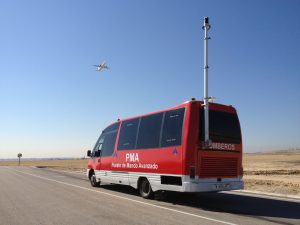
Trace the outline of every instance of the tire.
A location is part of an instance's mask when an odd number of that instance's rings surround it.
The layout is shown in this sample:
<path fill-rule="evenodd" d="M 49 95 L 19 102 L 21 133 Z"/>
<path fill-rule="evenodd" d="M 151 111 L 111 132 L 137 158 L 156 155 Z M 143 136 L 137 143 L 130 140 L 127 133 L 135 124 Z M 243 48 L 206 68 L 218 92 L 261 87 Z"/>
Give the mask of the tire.
<path fill-rule="evenodd" d="M 141 196 L 142 197 L 146 199 L 153 199 L 154 197 L 154 192 L 152 190 L 151 186 L 149 182 L 146 178 L 144 178 L 140 181 L 139 188 L 139 192 Z"/>
<path fill-rule="evenodd" d="M 94 173 L 92 173 L 92 174 L 89 179 L 90 179 L 91 186 L 95 187 L 99 187 L 100 186 L 100 182 L 96 180 L 96 177 Z"/>

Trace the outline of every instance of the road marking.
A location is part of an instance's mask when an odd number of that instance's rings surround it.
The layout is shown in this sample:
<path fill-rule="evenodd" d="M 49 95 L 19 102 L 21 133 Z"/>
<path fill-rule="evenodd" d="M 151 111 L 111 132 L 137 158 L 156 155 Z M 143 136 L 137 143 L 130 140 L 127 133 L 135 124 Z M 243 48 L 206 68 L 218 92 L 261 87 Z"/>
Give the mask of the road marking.
<path fill-rule="evenodd" d="M 234 195 L 247 196 L 260 198 L 276 200 L 292 202 L 300 202 L 300 198 L 299 196 L 291 195 L 286 195 L 274 193 L 268 193 L 256 191 L 242 190 L 235 190 L 231 191 L 225 191 L 224 193 L 232 194 Z"/>
<path fill-rule="evenodd" d="M 156 208 L 162 209 L 186 215 L 203 219 L 210 221 L 216 222 L 224 224 L 232 225 L 236 225 L 236 224 L 224 221 L 211 218 L 202 216 L 195 214 L 173 209 L 166 207 L 144 202 L 132 199 L 125 197 L 120 196 L 108 193 L 93 189 L 80 186 L 69 183 L 56 180 L 41 176 L 30 173 L 25 172 L 13 169 L 14 171 L 25 174 L 41 179 L 50 181 L 69 186 L 97 193 L 125 200 L 141 204 L 149 206 Z"/>
<path fill-rule="evenodd" d="M 49 171 L 60 172 L 70 173 L 73 174 L 86 176 L 86 172 L 77 172 L 73 171 L 61 170 L 49 168 L 44 168 Z"/>

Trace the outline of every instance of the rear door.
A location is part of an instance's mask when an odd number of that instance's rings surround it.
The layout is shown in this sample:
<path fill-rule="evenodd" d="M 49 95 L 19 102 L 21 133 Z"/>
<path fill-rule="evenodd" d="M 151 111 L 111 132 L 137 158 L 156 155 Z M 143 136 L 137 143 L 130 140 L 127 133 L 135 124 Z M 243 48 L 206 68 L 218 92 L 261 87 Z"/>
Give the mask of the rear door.
<path fill-rule="evenodd" d="M 241 157 L 240 157 L 242 149 L 241 138 L 241 134 L 239 122 L 238 118 L 236 113 L 232 112 L 228 112 L 217 110 L 210 109 L 209 114 L 209 137 L 212 142 L 212 146 L 208 149 L 204 149 L 201 145 L 199 149 L 198 160 L 200 166 L 198 170 L 198 174 L 200 178 L 233 178 L 239 176 L 239 168 Z M 200 111 L 200 122 L 199 143 L 203 143 L 204 139 L 204 117 L 203 108 Z"/>

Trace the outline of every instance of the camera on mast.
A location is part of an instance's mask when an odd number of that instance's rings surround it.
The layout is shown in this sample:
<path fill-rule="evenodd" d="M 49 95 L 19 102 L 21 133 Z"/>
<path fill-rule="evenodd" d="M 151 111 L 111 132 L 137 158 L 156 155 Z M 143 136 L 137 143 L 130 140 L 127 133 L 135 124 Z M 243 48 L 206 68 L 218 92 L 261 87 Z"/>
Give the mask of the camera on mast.
<path fill-rule="evenodd" d="M 206 29 L 209 30 L 211 26 L 209 24 L 209 17 L 205 17 L 204 20 L 204 24 L 202 28 L 202 29 Z"/>

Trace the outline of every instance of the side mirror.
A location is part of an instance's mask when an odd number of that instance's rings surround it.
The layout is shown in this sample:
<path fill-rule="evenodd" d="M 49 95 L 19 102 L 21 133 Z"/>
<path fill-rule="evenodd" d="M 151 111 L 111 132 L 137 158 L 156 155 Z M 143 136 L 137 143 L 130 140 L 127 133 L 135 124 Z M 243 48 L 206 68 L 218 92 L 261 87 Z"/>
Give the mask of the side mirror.
<path fill-rule="evenodd" d="M 87 152 L 87 156 L 90 157 L 91 157 L 91 150 L 88 150 Z"/>

